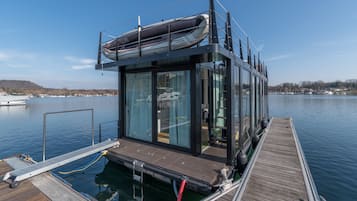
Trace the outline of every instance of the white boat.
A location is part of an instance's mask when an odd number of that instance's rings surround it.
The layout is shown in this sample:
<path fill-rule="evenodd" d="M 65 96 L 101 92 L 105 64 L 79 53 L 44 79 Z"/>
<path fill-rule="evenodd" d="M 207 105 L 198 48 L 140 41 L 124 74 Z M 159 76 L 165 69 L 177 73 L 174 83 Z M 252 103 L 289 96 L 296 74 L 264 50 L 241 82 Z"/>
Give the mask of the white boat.
<path fill-rule="evenodd" d="M 7 95 L 0 95 L 0 106 L 9 106 L 22 105 L 26 105 L 26 102 L 29 98 L 29 96 L 23 96 Z"/>
<path fill-rule="evenodd" d="M 170 49 L 173 50 L 181 49 L 191 47 L 199 43 L 208 35 L 209 29 L 209 17 L 206 13 L 194 16 L 175 19 L 168 20 L 135 29 L 105 43 L 102 47 L 103 54 L 108 58 L 113 60 L 120 59 L 134 58 L 139 56 L 141 51 L 141 55 L 148 55 L 166 52 Z M 139 35 L 140 37 L 140 44 L 139 41 Z"/>

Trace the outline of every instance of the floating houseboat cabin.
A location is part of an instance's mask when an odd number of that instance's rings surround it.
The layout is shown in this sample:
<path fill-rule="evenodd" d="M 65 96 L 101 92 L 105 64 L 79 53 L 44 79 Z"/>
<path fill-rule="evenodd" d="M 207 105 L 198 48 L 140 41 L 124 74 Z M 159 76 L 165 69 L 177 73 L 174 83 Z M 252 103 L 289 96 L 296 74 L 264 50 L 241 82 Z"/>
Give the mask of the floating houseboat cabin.
<path fill-rule="evenodd" d="M 125 141 L 175 152 L 189 156 L 191 161 L 192 165 L 199 165 L 199 161 L 195 162 L 193 158 L 222 162 L 228 169 L 228 178 L 232 177 L 234 170 L 243 171 L 248 159 L 247 155 L 249 151 L 259 140 L 259 133 L 266 127 L 268 119 L 268 79 L 266 66 L 251 51 L 248 38 L 241 39 L 232 34 L 233 28 L 231 24 L 230 14 L 226 13 L 224 31 L 218 31 L 217 26 L 216 13 L 213 0 L 210 0 L 209 13 L 189 17 L 170 20 L 147 26 L 139 25 L 137 29 L 127 33 L 113 40 L 103 43 L 101 33 L 100 37 L 97 70 L 117 71 L 118 75 L 119 105 L 119 141 Z M 163 176 L 169 177 L 181 170 L 163 172 L 165 164 L 161 165 L 155 161 L 150 161 L 157 164 L 156 170 L 161 171 Z M 122 161 L 124 157 L 140 160 L 134 156 L 122 155 Z M 109 59 L 102 61 L 102 53 Z M 191 177 L 187 173 L 181 176 Z M 212 181 L 211 187 L 215 185 Z M 130 163 L 130 159 L 125 162 Z"/>

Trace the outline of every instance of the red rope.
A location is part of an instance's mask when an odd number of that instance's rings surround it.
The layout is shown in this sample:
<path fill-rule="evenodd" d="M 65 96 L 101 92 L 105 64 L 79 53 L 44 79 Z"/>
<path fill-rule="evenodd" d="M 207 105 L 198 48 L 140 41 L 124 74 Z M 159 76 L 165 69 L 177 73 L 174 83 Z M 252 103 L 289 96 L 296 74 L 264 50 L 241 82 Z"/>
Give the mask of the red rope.
<path fill-rule="evenodd" d="M 181 201 L 182 199 L 182 197 L 186 183 L 186 180 L 182 180 L 181 183 L 179 191 L 177 198 L 177 201 Z"/>

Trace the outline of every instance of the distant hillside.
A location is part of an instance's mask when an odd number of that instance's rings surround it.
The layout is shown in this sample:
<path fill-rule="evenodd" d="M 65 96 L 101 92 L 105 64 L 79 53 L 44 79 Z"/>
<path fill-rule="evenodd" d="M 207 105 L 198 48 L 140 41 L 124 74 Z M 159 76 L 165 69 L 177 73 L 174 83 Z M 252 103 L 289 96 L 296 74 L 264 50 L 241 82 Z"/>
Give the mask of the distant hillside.
<path fill-rule="evenodd" d="M 64 88 L 60 89 L 58 89 L 46 88 L 39 85 L 30 81 L 20 80 L 0 80 L 0 92 L 4 92 L 8 94 L 14 94 L 18 95 L 21 94 L 25 94 L 35 96 L 44 96 L 48 95 L 53 96 L 72 96 L 101 95 L 117 95 L 117 90 L 109 89 L 72 89 L 74 90 Z"/>
<path fill-rule="evenodd" d="M 43 89 L 43 87 L 34 83 L 30 81 L 18 80 L 0 80 L 0 88 L 5 89 L 33 89 L 31 90 L 38 89 Z"/>

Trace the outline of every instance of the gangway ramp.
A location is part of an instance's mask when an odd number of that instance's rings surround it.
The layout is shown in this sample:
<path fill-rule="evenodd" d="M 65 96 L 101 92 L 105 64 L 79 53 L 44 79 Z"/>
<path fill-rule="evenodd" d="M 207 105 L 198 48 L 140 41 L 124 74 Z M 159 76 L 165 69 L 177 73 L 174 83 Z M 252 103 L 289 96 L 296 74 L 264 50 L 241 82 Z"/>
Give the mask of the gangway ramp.
<path fill-rule="evenodd" d="M 32 177 L 40 174 L 54 169 L 62 166 L 72 162 L 86 157 L 98 152 L 114 147 L 119 146 L 119 141 L 115 140 L 110 140 L 109 140 L 86 147 L 52 158 L 41 162 L 36 163 L 27 167 L 16 169 L 12 171 L 8 172 L 4 175 L 3 180 L 9 183 L 15 187 L 19 182 Z"/>

